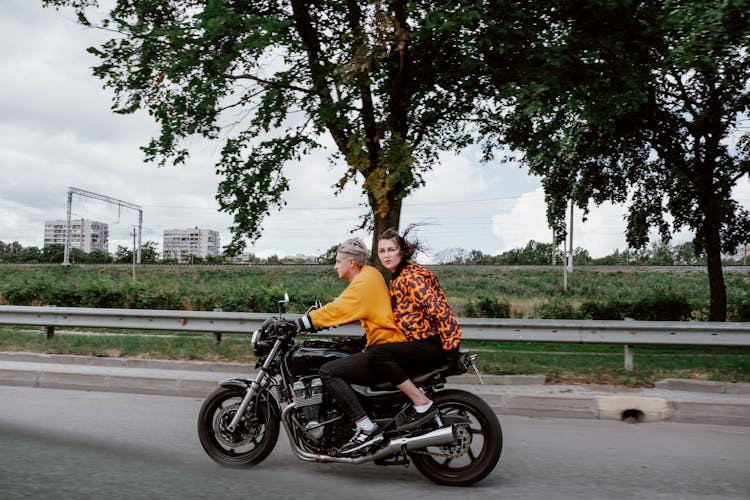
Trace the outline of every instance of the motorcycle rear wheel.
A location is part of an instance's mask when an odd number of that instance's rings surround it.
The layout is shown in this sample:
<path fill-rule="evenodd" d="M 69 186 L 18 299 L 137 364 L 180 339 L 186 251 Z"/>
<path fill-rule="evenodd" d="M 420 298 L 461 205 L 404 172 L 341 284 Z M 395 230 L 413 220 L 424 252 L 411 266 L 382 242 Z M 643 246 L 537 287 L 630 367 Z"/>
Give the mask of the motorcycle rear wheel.
<path fill-rule="evenodd" d="M 485 478 L 495 467 L 500 457 L 503 441 L 501 425 L 497 417 L 488 404 L 476 395 L 461 390 L 445 390 L 434 394 L 433 400 L 444 417 L 454 416 L 470 420 L 465 424 L 456 424 L 458 439 L 455 444 L 431 447 L 409 453 L 415 466 L 425 477 L 438 484 L 456 486 L 468 486 Z"/>
<path fill-rule="evenodd" d="M 215 462 L 228 467 L 247 467 L 256 465 L 265 459 L 275 447 L 279 434 L 279 418 L 271 409 L 266 399 L 258 398 L 255 405 L 248 410 L 235 431 L 231 432 L 226 428 L 232 420 L 245 394 L 245 390 L 239 387 L 219 387 L 205 400 L 199 413 L 198 424 L 198 434 L 202 447 Z"/>

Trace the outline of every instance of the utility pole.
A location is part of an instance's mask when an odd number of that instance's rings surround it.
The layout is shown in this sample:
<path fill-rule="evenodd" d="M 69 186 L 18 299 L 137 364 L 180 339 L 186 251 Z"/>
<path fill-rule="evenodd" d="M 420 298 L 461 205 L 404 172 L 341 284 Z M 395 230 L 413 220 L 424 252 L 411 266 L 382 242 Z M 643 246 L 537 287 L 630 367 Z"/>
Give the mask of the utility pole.
<path fill-rule="evenodd" d="M 71 187 L 67 194 L 67 205 L 66 228 L 65 237 L 63 266 L 67 269 L 70 265 L 69 257 L 70 255 L 71 224 L 72 206 L 72 200 L 73 192 Z"/>
<path fill-rule="evenodd" d="M 570 211 L 570 220 L 569 241 L 569 245 L 568 272 L 572 273 L 573 269 L 573 262 L 574 250 L 573 241 L 574 219 L 574 207 L 573 200 L 571 200 Z"/>
<path fill-rule="evenodd" d="M 569 234 L 569 249 L 567 259 L 563 258 L 563 288 L 566 292 L 568 288 L 568 273 L 572 273 L 573 269 L 573 212 L 574 208 L 573 201 L 571 198 L 570 211 L 570 218 L 569 225 L 570 223 Z M 563 242 L 563 248 L 565 246 Z"/>
<path fill-rule="evenodd" d="M 136 235 L 137 233 L 135 227 L 133 227 L 131 235 L 133 238 L 132 271 L 132 279 L 135 280 L 136 278 Z"/>

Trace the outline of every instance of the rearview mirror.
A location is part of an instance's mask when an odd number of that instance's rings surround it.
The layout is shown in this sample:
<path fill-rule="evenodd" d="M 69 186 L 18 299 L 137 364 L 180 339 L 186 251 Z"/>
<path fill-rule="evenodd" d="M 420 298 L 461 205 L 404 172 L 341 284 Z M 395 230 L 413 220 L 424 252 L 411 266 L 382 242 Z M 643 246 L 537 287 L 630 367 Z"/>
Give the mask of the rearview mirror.
<path fill-rule="evenodd" d="M 283 299 L 278 301 L 279 311 L 280 314 L 288 311 L 290 300 L 289 296 L 287 292 L 285 292 L 284 295 Z"/>

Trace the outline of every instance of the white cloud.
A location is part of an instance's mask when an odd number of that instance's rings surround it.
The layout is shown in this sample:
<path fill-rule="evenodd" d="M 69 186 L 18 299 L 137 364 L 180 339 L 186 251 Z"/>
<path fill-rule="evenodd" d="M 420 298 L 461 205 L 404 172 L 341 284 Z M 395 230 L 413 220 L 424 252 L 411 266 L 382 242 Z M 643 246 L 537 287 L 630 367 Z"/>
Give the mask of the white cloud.
<path fill-rule="evenodd" d="M 508 212 L 492 215 L 492 232 L 497 237 L 499 244 L 496 254 L 521 246 L 530 240 L 542 242 L 552 242 L 552 232 L 549 228 L 546 218 L 543 189 L 541 187 L 531 192 L 525 193 L 516 200 Z"/>

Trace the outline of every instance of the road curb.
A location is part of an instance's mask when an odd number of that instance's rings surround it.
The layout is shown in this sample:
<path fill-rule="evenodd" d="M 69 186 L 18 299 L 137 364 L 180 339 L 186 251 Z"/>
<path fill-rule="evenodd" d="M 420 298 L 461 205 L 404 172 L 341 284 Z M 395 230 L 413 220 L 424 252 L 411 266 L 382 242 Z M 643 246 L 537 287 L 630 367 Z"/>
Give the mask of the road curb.
<path fill-rule="evenodd" d="M 738 426 L 750 426 L 750 393 L 743 392 L 747 384 L 737 384 L 669 379 L 658 387 L 645 390 L 605 386 L 544 385 L 544 376 L 481 376 L 486 384 L 480 385 L 475 375 L 466 374 L 459 377 L 451 377 L 447 386 L 475 393 L 482 398 L 500 415 L 560 418 L 579 418 L 636 422 L 660 422 L 705 423 Z M 147 394 L 204 398 L 213 391 L 221 380 L 236 377 L 253 377 L 254 364 L 112 358 L 24 353 L 0 353 L 0 385 L 77 390 Z"/>
<path fill-rule="evenodd" d="M 655 387 L 659 389 L 679 391 L 694 391 L 715 393 L 722 394 L 741 394 L 750 395 L 750 383 L 736 382 L 723 382 L 699 380 L 669 378 L 655 383 Z"/>
<path fill-rule="evenodd" d="M 243 373 L 254 371 L 255 363 L 219 362 L 184 360 L 173 360 L 142 358 L 122 358 L 38 353 L 18 352 L 0 352 L 0 361 L 9 361 L 77 365 L 158 369 L 221 372 L 237 371 Z"/>

